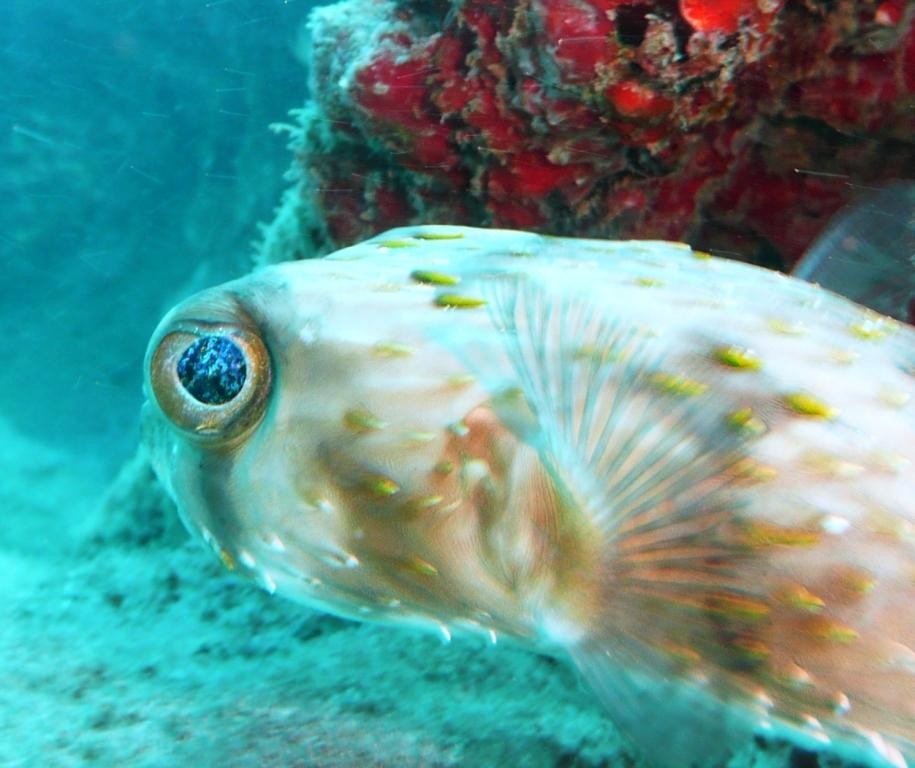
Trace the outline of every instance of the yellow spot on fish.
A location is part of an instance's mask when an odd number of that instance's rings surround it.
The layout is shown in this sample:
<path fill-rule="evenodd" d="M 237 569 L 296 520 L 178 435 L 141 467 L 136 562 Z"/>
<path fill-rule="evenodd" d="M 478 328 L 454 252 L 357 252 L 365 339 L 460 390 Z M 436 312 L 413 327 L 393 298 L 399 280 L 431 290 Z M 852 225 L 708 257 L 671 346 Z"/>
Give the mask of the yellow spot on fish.
<path fill-rule="evenodd" d="M 873 590 L 877 583 L 877 581 L 872 574 L 865 570 L 854 566 L 840 566 L 833 575 L 836 583 L 842 589 L 850 592 L 859 597 L 867 594 Z"/>
<path fill-rule="evenodd" d="M 394 249 L 409 247 L 416 247 L 418 244 L 409 240 L 399 239 L 387 239 L 378 243 L 378 247 Z"/>
<path fill-rule="evenodd" d="M 747 476 L 752 480 L 756 482 L 768 482 L 774 480 L 778 474 L 777 470 L 773 467 L 758 463 Z"/>
<path fill-rule="evenodd" d="M 891 408 L 903 408 L 910 400 L 910 394 L 902 389 L 897 390 L 888 388 L 884 388 L 880 390 L 878 397 L 880 401 Z"/>
<path fill-rule="evenodd" d="M 838 410 L 828 404 L 824 401 L 808 393 L 802 392 L 790 393 L 784 397 L 784 401 L 787 406 L 796 413 L 813 418 L 829 420 L 835 419 L 838 415 Z"/>
<path fill-rule="evenodd" d="M 344 424 L 348 430 L 357 433 L 364 433 L 383 429 L 387 424 L 369 411 L 364 409 L 353 409 L 345 412 L 343 419 Z"/>
<path fill-rule="evenodd" d="M 679 662 L 687 664 L 694 664 L 701 660 L 701 656 L 695 649 L 688 646 L 667 641 L 661 644 L 661 648 L 672 657 Z"/>
<path fill-rule="evenodd" d="M 744 660 L 754 663 L 759 663 L 763 661 L 771 655 L 770 649 L 763 643 L 755 638 L 739 636 L 729 643 L 733 649 L 737 651 Z"/>
<path fill-rule="evenodd" d="M 456 388 L 464 388 L 472 385 L 476 383 L 477 379 L 473 374 L 458 374 L 452 376 L 447 379 L 447 385 Z"/>
<path fill-rule="evenodd" d="M 655 386 L 663 391 L 677 396 L 690 397 L 703 394 L 707 389 L 707 385 L 702 382 L 683 376 L 662 372 L 658 372 L 650 376 L 649 381 Z"/>
<path fill-rule="evenodd" d="M 778 474 L 776 469 L 748 457 L 737 462 L 731 469 L 734 476 L 745 480 L 749 480 L 753 482 L 768 482 L 776 478 Z"/>
<path fill-rule="evenodd" d="M 424 444 L 434 441 L 436 437 L 436 433 L 427 431 L 416 430 L 405 433 L 404 437 L 409 443 Z"/>
<path fill-rule="evenodd" d="M 624 358 L 623 352 L 611 346 L 605 346 L 599 347 L 594 345 L 586 344 L 580 346 L 573 351 L 572 356 L 574 360 L 581 361 L 585 360 L 601 364 L 618 361 Z"/>
<path fill-rule="evenodd" d="M 409 276 L 414 282 L 431 285 L 450 286 L 456 285 L 460 283 L 460 277 L 440 272 L 428 270 L 414 270 Z"/>
<path fill-rule="evenodd" d="M 838 479 L 845 479 L 854 477 L 862 473 L 865 469 L 861 465 L 845 460 L 834 454 L 824 451 L 812 450 L 807 452 L 801 457 L 801 461 L 805 467 L 819 474 Z"/>
<path fill-rule="evenodd" d="M 878 533 L 891 536 L 900 540 L 915 543 L 915 524 L 883 508 L 876 507 L 869 510 L 867 517 L 867 524 L 870 529 Z"/>
<path fill-rule="evenodd" d="M 849 331 L 859 338 L 871 341 L 880 340 L 886 337 L 885 331 L 870 324 L 858 323 L 849 325 Z"/>
<path fill-rule="evenodd" d="M 748 435 L 756 436 L 765 433 L 767 429 L 766 425 L 761 419 L 756 416 L 751 408 L 742 408 L 730 414 L 727 420 L 730 427 L 739 430 Z"/>
<path fill-rule="evenodd" d="M 709 595 L 705 602 L 705 607 L 708 612 L 729 617 L 757 621 L 764 619 L 770 614 L 770 607 L 764 602 L 743 596 L 724 593 Z"/>
<path fill-rule="evenodd" d="M 365 477 L 363 481 L 363 485 L 368 492 L 379 498 L 390 497 L 398 493 L 401 489 L 399 485 L 392 479 L 386 476 L 378 474 L 373 474 Z"/>
<path fill-rule="evenodd" d="M 378 343 L 373 347 L 372 351 L 375 356 L 383 358 L 406 357 L 413 355 L 416 350 L 411 346 L 393 341 L 383 341 Z"/>
<path fill-rule="evenodd" d="M 446 232 L 418 232 L 413 235 L 415 238 L 428 241 L 455 240 L 464 238 L 464 233 L 455 232 L 453 233 Z"/>
<path fill-rule="evenodd" d="M 789 321 L 781 318 L 770 318 L 767 322 L 769 329 L 778 334 L 792 336 L 799 336 L 806 333 L 806 328 L 802 323 Z"/>
<path fill-rule="evenodd" d="M 230 571 L 234 571 L 237 566 L 236 562 L 232 555 L 224 548 L 219 548 L 218 553 L 219 558 L 225 568 Z"/>
<path fill-rule="evenodd" d="M 435 296 L 434 303 L 436 306 L 444 308 L 463 309 L 477 308 L 486 305 L 486 300 L 479 298 L 465 295 L 446 293 Z"/>
<path fill-rule="evenodd" d="M 879 315 L 873 315 L 865 318 L 859 322 L 852 323 L 848 327 L 849 331 L 858 338 L 869 341 L 878 341 L 884 339 L 889 333 L 898 330 L 894 321 Z"/>
<path fill-rule="evenodd" d="M 719 362 L 734 369 L 743 370 L 758 370 L 762 364 L 761 360 L 752 351 L 734 346 L 717 347 L 713 352 L 715 359 Z"/>
<path fill-rule="evenodd" d="M 517 386 L 509 386 L 502 389 L 494 395 L 493 402 L 499 405 L 506 406 L 516 406 L 525 402 L 525 398 L 523 390 Z"/>
<path fill-rule="evenodd" d="M 801 585 L 791 585 L 780 592 L 778 596 L 781 601 L 792 607 L 806 612 L 817 613 L 825 607 L 825 601 Z"/>
<path fill-rule="evenodd" d="M 782 526 L 759 520 L 750 520 L 745 523 L 743 527 L 745 543 L 754 548 L 760 547 L 777 546 L 809 547 L 814 545 L 819 541 L 821 534 L 815 530 L 786 526 Z"/>
<path fill-rule="evenodd" d="M 427 511 L 439 505 L 442 501 L 443 497 L 439 495 L 431 495 L 427 496 L 415 497 L 407 501 L 401 505 L 400 510 L 403 514 L 410 515 L 416 515 Z"/>
<path fill-rule="evenodd" d="M 871 465 L 876 469 L 894 474 L 898 474 L 910 464 L 909 460 L 901 455 L 887 451 L 875 451 L 870 457 Z"/>
<path fill-rule="evenodd" d="M 859 357 L 858 353 L 843 349 L 836 348 L 831 351 L 831 357 L 832 361 L 838 364 L 846 365 L 854 363 Z"/>
<path fill-rule="evenodd" d="M 438 576 L 438 570 L 434 565 L 416 555 L 400 563 L 406 569 L 413 572 L 428 576 Z"/>
<path fill-rule="evenodd" d="M 664 282 L 660 279 L 648 277 L 640 277 L 635 280 L 635 285 L 642 287 L 659 287 L 664 285 Z"/>
<path fill-rule="evenodd" d="M 695 258 L 699 260 L 703 260 L 707 261 L 712 259 L 712 255 L 707 252 L 697 250 L 693 250 L 691 255 Z"/>
<path fill-rule="evenodd" d="M 805 629 L 814 636 L 828 641 L 846 644 L 850 643 L 859 638 L 859 633 L 853 628 L 834 620 L 823 617 L 821 618 L 811 619 L 805 623 Z"/>

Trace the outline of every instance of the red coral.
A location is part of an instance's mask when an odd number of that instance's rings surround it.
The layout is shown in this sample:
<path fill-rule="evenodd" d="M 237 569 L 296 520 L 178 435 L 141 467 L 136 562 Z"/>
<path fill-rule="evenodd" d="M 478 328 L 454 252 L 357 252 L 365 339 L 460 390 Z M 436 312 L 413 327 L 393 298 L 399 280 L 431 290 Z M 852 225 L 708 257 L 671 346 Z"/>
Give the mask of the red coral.
<path fill-rule="evenodd" d="M 614 106 L 619 113 L 627 117 L 640 118 L 646 118 L 659 117 L 670 112 L 672 105 L 671 100 L 644 86 L 635 81 L 625 81 L 609 85 L 605 92 L 606 97 Z"/>
<path fill-rule="evenodd" d="M 680 0 L 679 5 L 680 13 L 693 29 L 701 33 L 717 33 L 728 35 L 735 33 L 742 23 L 750 25 L 760 25 L 766 17 L 776 12 L 781 4 L 776 2 L 759 3 L 755 0 L 716 0 L 712 2 L 705 0 Z"/>
<path fill-rule="evenodd" d="M 606 5 L 585 0 L 542 0 L 535 7 L 537 13 L 541 16 L 544 34 L 543 45 L 550 50 L 560 68 L 564 81 L 572 83 L 579 82 L 587 83 L 594 79 L 600 65 L 608 65 L 614 49 L 607 41 L 614 27 L 608 17 Z"/>
<path fill-rule="evenodd" d="M 549 0 L 433 0 L 409 4 L 402 0 L 350 0 L 316 12 L 312 21 L 317 108 L 305 113 L 302 164 L 320 189 L 344 187 L 349 191 L 317 194 L 333 245 L 341 245 L 398 223 L 436 221 L 526 227 L 562 234 L 688 238 L 701 247 L 723 246 L 748 258 L 771 258 L 773 247 L 789 265 L 856 185 L 915 173 L 915 0 L 847 0 L 830 4 L 785 0 Z M 381 33 L 357 34 L 354 27 L 371 14 L 382 17 Z"/>

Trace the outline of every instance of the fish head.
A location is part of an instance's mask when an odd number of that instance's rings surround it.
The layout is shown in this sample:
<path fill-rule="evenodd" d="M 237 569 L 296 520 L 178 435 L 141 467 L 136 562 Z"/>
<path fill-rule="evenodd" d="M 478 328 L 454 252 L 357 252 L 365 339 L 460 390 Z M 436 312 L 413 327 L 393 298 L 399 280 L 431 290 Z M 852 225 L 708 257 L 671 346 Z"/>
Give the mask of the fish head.
<path fill-rule="evenodd" d="M 144 439 L 156 473 L 177 504 L 186 527 L 205 539 L 226 566 L 276 591 L 325 611 L 356 619 L 440 626 L 453 617 L 456 603 L 493 604 L 500 589 L 487 575 L 476 525 L 481 497 L 497 507 L 501 480 L 512 473 L 504 461 L 501 473 L 491 453 L 512 438 L 491 418 L 468 419 L 488 396 L 472 382 L 458 358 L 428 341 L 437 317 L 427 287 L 389 279 L 382 266 L 327 259 L 278 265 L 187 299 L 167 314 L 151 338 L 145 363 Z M 495 468 L 486 478 L 472 476 L 477 465 L 469 456 L 475 441 Z M 398 275 L 411 270 L 403 263 L 391 268 Z"/>
<path fill-rule="evenodd" d="M 328 437 L 323 401 L 328 397 L 327 382 L 342 380 L 343 355 L 323 353 L 327 346 L 316 341 L 321 304 L 328 303 L 319 291 L 297 291 L 278 269 L 201 292 L 180 303 L 164 317 L 150 340 L 145 361 L 145 403 L 143 409 L 143 437 L 156 473 L 176 502 L 185 525 L 210 545 L 229 569 L 256 570 L 260 548 L 285 546 L 266 531 L 258 540 L 257 527 L 266 507 L 284 510 L 284 516 L 299 516 L 308 523 L 295 526 L 299 547 L 310 552 L 331 551 L 340 521 L 326 501 L 321 474 L 313 470 L 320 439 Z"/>

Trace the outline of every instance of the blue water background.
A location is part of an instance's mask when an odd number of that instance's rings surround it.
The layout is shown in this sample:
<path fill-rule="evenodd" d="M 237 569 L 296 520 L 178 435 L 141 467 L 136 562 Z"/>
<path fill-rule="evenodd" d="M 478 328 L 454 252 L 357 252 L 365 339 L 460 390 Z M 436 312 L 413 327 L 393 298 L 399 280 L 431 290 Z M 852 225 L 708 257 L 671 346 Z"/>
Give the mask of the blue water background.
<path fill-rule="evenodd" d="M 165 309 L 192 290 L 247 271 L 257 222 L 269 220 L 284 185 L 283 174 L 291 159 L 283 137 L 269 132 L 270 123 L 288 120 L 287 111 L 305 102 L 306 70 L 294 53 L 310 3 L 296 0 L 160 0 L 148 3 L 131 0 L 8 0 L 0 4 L 0 368 L 0 412 L 17 430 L 93 457 L 113 468 L 135 449 L 143 353 L 148 336 Z"/>

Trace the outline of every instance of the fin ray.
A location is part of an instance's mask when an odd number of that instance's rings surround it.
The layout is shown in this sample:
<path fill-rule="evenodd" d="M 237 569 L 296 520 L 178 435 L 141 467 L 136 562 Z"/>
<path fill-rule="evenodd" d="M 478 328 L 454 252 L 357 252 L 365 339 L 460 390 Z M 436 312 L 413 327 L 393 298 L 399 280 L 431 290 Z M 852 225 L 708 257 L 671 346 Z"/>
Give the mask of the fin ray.
<path fill-rule="evenodd" d="M 624 520 L 659 504 L 661 500 L 697 487 L 710 491 L 707 484 L 720 485 L 723 472 L 743 458 L 740 439 L 727 429 L 724 404 L 694 403 L 658 392 L 652 385 L 652 377 L 660 373 L 664 352 L 646 333 L 608 320 L 588 304 L 564 298 L 554 304 L 547 299 L 543 290 L 521 277 L 507 274 L 492 281 L 492 310 L 497 328 L 506 341 L 506 352 L 529 405 L 540 426 L 540 449 L 545 463 L 579 501 L 591 500 L 585 506 L 602 531 L 611 536 Z M 575 355 L 574 345 L 599 351 L 592 357 Z"/>

